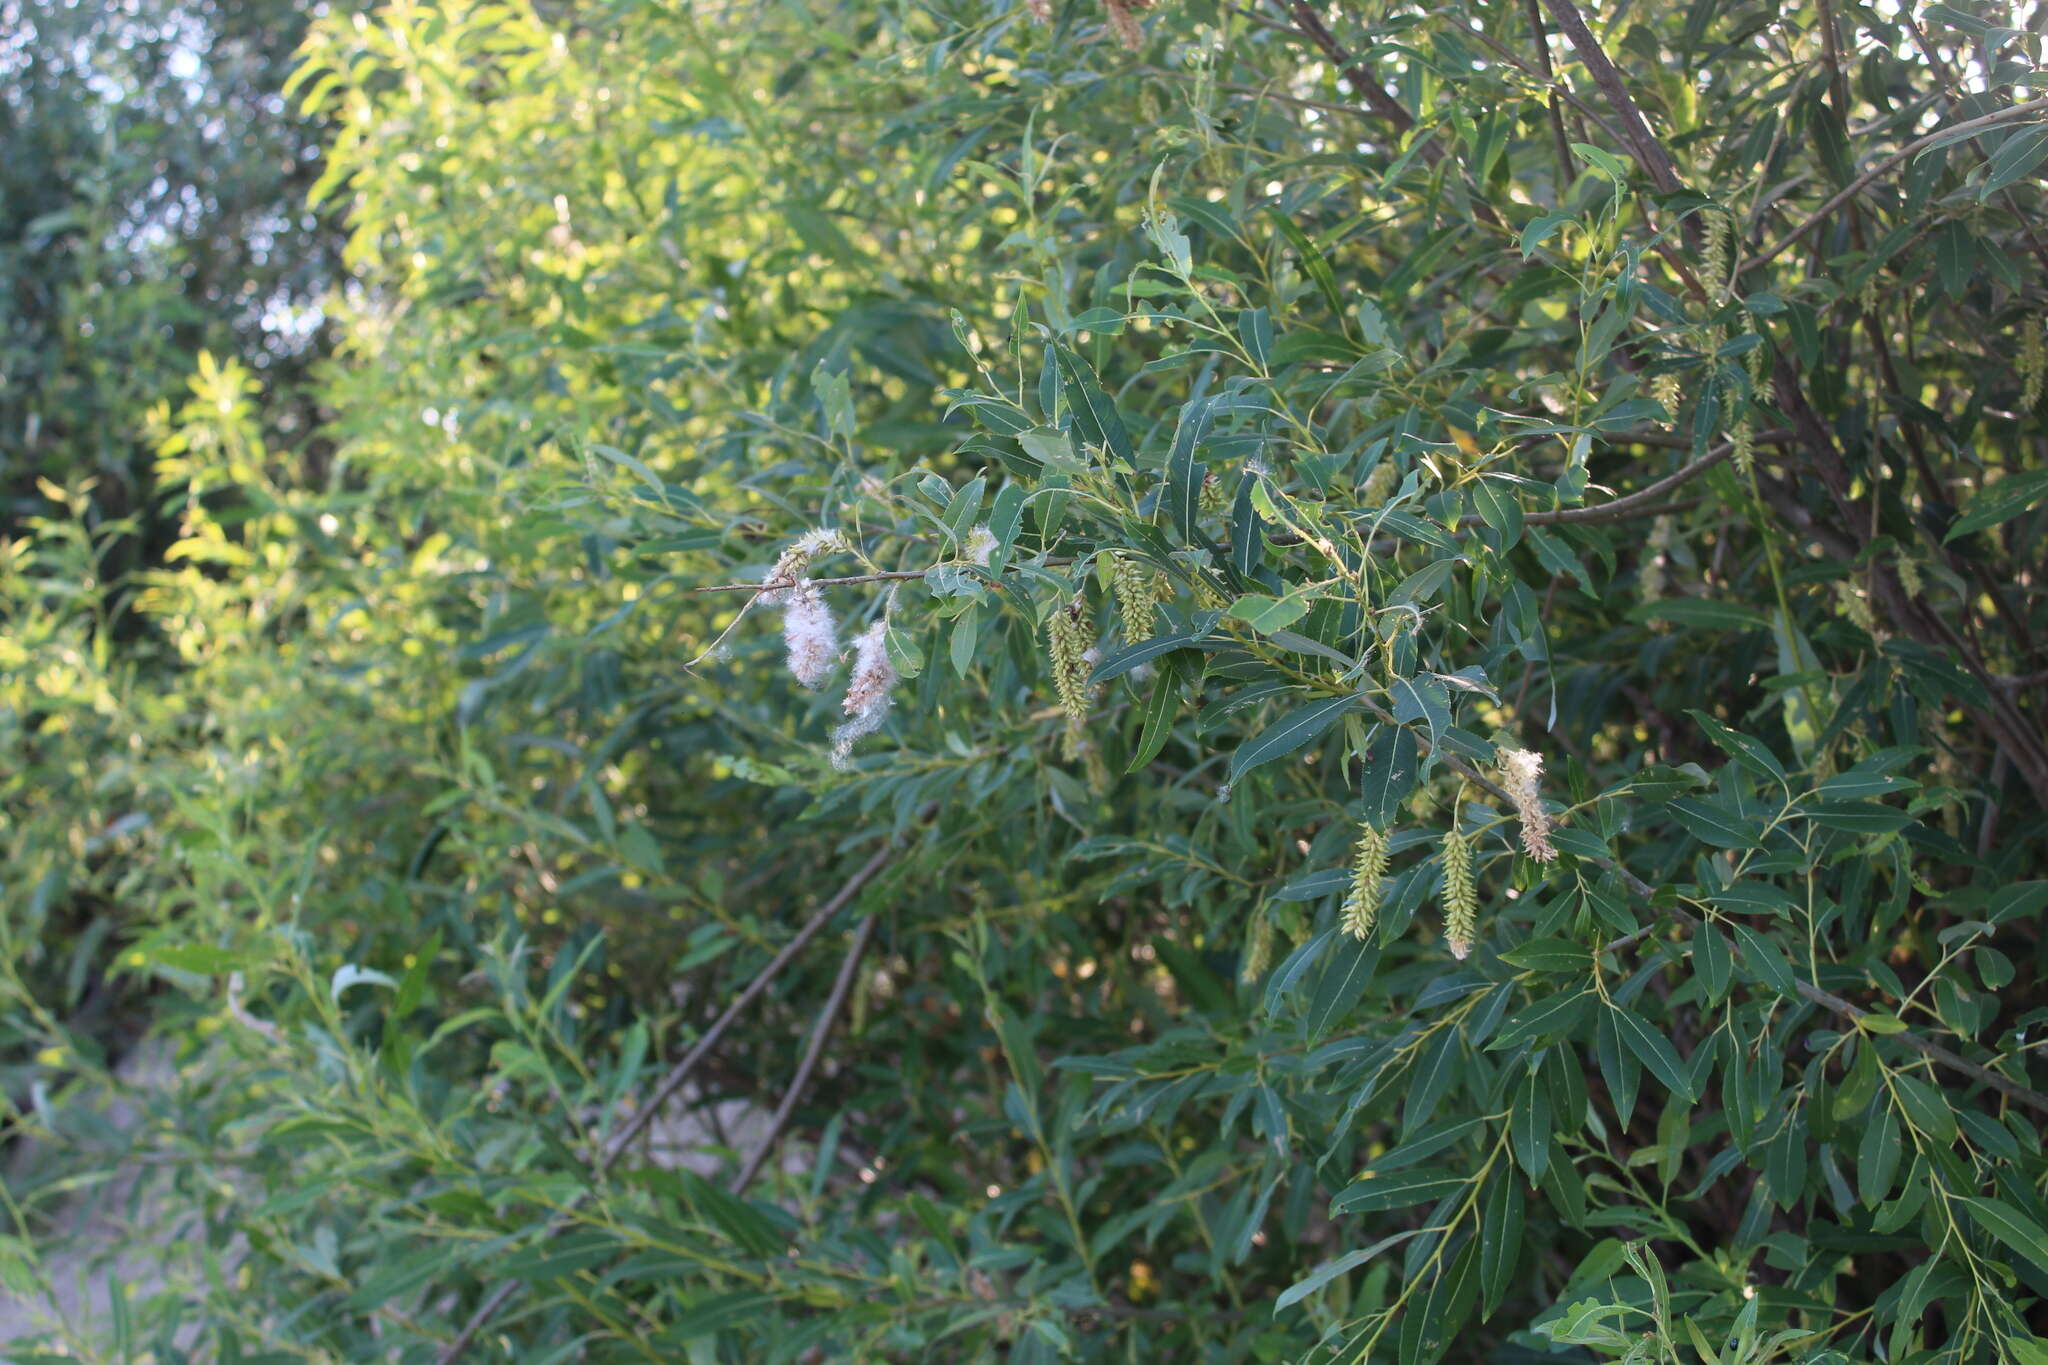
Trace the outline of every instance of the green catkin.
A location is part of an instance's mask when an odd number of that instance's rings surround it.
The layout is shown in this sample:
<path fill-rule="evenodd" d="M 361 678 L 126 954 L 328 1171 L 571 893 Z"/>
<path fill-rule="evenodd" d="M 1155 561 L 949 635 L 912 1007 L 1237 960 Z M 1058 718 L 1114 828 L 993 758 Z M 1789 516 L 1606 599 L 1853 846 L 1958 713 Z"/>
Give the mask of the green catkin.
<path fill-rule="evenodd" d="M 1275 927 L 1266 905 L 1262 902 L 1254 912 L 1247 933 L 1247 940 L 1243 951 L 1240 979 L 1248 984 L 1261 978 L 1271 965 L 1275 940 Z"/>
<path fill-rule="evenodd" d="M 1735 466 L 1745 479 L 1752 475 L 1754 464 L 1755 434 L 1753 419 L 1746 411 L 1731 433 L 1733 449 L 1732 455 Z"/>
<path fill-rule="evenodd" d="M 2044 381 L 2048 381 L 2048 334 L 2048 318 L 2030 316 L 2022 320 L 2017 369 L 2022 382 L 2021 408 L 2029 412 L 2038 405 L 2044 393 Z"/>
<path fill-rule="evenodd" d="M 1678 372 L 1666 372 L 1655 377 L 1652 382 L 1652 397 L 1667 414 L 1672 423 L 1676 423 L 1682 402 L 1682 382 Z"/>
<path fill-rule="evenodd" d="M 1198 494 L 1198 511 L 1206 516 L 1217 516 L 1225 512 L 1229 504 L 1229 496 L 1222 481 L 1212 472 L 1205 475 Z"/>
<path fill-rule="evenodd" d="M 1900 555 L 1896 562 L 1896 572 L 1902 587 L 1909 597 L 1917 597 L 1921 595 L 1924 586 L 1920 567 L 1916 559 L 1907 555 Z"/>
<path fill-rule="evenodd" d="M 1122 637 L 1126 644 L 1150 640 L 1155 633 L 1160 577 L 1157 572 L 1134 557 L 1120 555 L 1115 558 L 1112 574 L 1112 588 L 1119 613 Z"/>
<path fill-rule="evenodd" d="M 1882 642 L 1886 636 L 1879 626 L 1869 601 L 1850 580 L 1839 580 L 1833 585 L 1838 604 L 1845 615 L 1875 641 Z"/>
<path fill-rule="evenodd" d="M 1360 505 L 1369 508 L 1379 507 L 1387 502 L 1395 490 L 1396 472 L 1392 459 L 1383 458 L 1368 476 L 1360 492 Z"/>
<path fill-rule="evenodd" d="M 1858 306 L 1865 315 L 1874 315 L 1878 312 L 1881 296 L 1877 272 L 1873 272 L 1861 285 L 1858 292 Z"/>
<path fill-rule="evenodd" d="M 1060 706 L 1066 717 L 1064 751 L 1070 759 L 1084 752 L 1085 729 L 1091 707 L 1087 677 L 1089 666 L 1085 656 L 1090 646 L 1082 620 L 1082 604 L 1076 601 L 1055 609 L 1047 623 L 1048 646 L 1055 690 Z"/>
<path fill-rule="evenodd" d="M 1653 522 L 1646 544 L 1637 581 L 1639 600 L 1646 604 L 1661 600 L 1667 586 L 1667 558 L 1675 527 L 1671 515 L 1659 515 Z"/>
<path fill-rule="evenodd" d="M 1474 870 L 1473 840 L 1471 835 L 1454 828 L 1444 836 L 1440 854 L 1444 879 L 1442 896 L 1446 944 L 1454 957 L 1461 960 L 1468 956 L 1477 936 L 1478 903 Z"/>
<path fill-rule="evenodd" d="M 1355 939 L 1364 940 L 1370 937 L 1376 925 L 1382 897 L 1383 883 L 1388 863 L 1389 841 L 1386 833 L 1369 824 L 1362 824 L 1355 847 L 1352 878 L 1349 892 L 1342 908 L 1342 927 Z"/>
<path fill-rule="evenodd" d="M 1714 207 L 1704 211 L 1704 266 L 1711 300 L 1718 302 L 1725 296 L 1734 269 L 1734 219 L 1725 209 Z"/>

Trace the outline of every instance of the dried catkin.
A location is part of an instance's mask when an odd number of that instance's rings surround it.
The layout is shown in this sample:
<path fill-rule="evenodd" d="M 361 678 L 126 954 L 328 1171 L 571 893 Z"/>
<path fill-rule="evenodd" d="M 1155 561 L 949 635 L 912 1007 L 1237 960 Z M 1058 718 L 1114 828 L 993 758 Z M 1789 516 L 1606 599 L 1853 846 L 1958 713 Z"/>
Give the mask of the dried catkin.
<path fill-rule="evenodd" d="M 815 689 L 823 684 L 834 666 L 839 649 L 835 620 L 817 588 L 808 580 L 800 580 L 786 595 L 783 631 L 789 672 L 804 687 Z"/>
<path fill-rule="evenodd" d="M 984 566 L 988 565 L 999 543 L 989 527 L 983 524 L 973 527 L 962 542 L 962 558 L 969 562 Z"/>
<path fill-rule="evenodd" d="M 1156 571 L 1133 556 L 1117 555 L 1112 570 L 1112 588 L 1118 610 L 1122 637 L 1126 644 L 1152 639 L 1154 633 L 1159 597 Z"/>
<path fill-rule="evenodd" d="M 897 672 L 888 657 L 886 645 L 887 623 L 879 620 L 854 640 L 855 661 L 852 676 L 841 707 L 849 718 L 835 729 L 832 756 L 835 767 L 846 768 L 852 745 L 881 726 L 892 704 L 892 691 L 897 681 Z"/>
<path fill-rule="evenodd" d="M 1550 841 L 1551 820 L 1543 805 L 1540 790 L 1542 756 L 1529 750 L 1503 748 L 1498 753 L 1498 782 L 1514 805 L 1519 819 L 1522 848 L 1527 856 L 1536 861 L 1547 862 L 1555 860 L 1556 852 Z"/>
<path fill-rule="evenodd" d="M 764 605 L 777 605 L 789 598 L 790 592 L 805 575 L 811 561 L 822 554 L 849 549 L 849 543 L 843 533 L 835 529 L 818 529 L 806 533 L 786 547 L 763 580 L 765 590 L 759 596 Z"/>
<path fill-rule="evenodd" d="M 1082 603 L 1076 601 L 1055 609 L 1047 623 L 1048 647 L 1056 695 L 1066 718 L 1065 751 L 1070 758 L 1083 752 L 1086 725 L 1092 702 L 1087 680 L 1090 648 L 1083 620 Z"/>
<path fill-rule="evenodd" d="M 1444 836 L 1440 854 L 1444 879 L 1441 896 L 1445 914 L 1445 937 L 1447 946 L 1454 957 L 1461 960 L 1468 956 L 1477 936 L 1478 901 L 1475 881 L 1472 836 L 1454 828 Z"/>
<path fill-rule="evenodd" d="M 1342 927 L 1355 938 L 1363 941 L 1370 937 L 1377 923 L 1388 860 L 1389 843 L 1387 833 L 1369 824 L 1362 824 L 1355 848 L 1350 889 L 1342 908 Z"/>

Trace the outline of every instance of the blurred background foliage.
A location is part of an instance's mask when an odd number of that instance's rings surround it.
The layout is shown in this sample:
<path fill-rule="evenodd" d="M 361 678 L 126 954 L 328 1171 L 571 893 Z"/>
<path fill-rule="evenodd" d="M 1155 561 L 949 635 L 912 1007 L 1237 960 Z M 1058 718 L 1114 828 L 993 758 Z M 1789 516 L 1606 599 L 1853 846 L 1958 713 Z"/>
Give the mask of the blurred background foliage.
<path fill-rule="evenodd" d="M 0 2 L 0 260 L 9 299 L 1 408 L 1 1060 L 10 1149 L 0 1283 L 52 1317 L 16 1360 L 1368 1360 L 2043 1361 L 2048 1242 L 2033 1035 L 2042 1023 L 2044 566 L 2041 8 L 1753 4 L 1535 5 L 881 4 L 581 0 L 337 5 Z M 799 535 L 840 534 L 815 565 L 844 638 L 879 620 L 899 683 L 889 723 L 833 767 L 839 687 L 808 692 L 784 671 L 781 612 L 752 589 Z M 1498 784 L 1504 748 L 1540 752 L 1557 857 L 1532 860 Z M 1476 838 L 1478 924 L 1469 958 L 1445 943 L 1444 837 Z M 1361 823 L 1392 836 L 1372 932 L 1344 932 Z M 1066 629 L 1093 651 L 1065 707 L 1045 640 Z M 748 1159 L 787 1091 L 787 1127 L 757 1180 Z M 815 1019 L 838 1027 L 815 1074 L 802 1062 Z M 715 1039 L 673 1096 L 660 1078 Z"/>

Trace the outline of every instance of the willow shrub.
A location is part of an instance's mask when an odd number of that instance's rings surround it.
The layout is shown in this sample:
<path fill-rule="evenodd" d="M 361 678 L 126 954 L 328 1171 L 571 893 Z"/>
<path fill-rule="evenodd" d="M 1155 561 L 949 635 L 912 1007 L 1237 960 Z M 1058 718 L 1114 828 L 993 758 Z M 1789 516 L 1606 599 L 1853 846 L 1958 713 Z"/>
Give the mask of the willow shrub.
<path fill-rule="evenodd" d="M 335 479 L 275 518 L 206 520 L 261 606 L 278 541 L 297 538 L 288 601 L 229 652 L 281 694 L 312 670 L 321 766 L 294 766 L 289 733 L 250 760 L 261 795 L 161 794 L 186 833 L 163 848 L 194 907 L 131 954 L 187 1064 L 179 1120 L 140 1139 L 242 1162 L 232 1182 L 165 1176 L 195 1218 L 194 1272 L 122 1324 L 217 1358 L 560 1360 L 2047 1360 L 2048 1222 L 2033 1033 L 2041 1026 L 2044 465 L 2041 39 L 1995 6 L 1452 4 L 1426 11 L 1367 4 L 756 5 L 739 12 L 625 1 L 563 6 L 401 4 L 317 24 L 295 93 L 337 129 L 320 189 L 352 214 L 344 343 L 325 383 Z M 760 1175 L 713 1107 L 790 1093 L 786 1127 Z M 200 638 L 233 614 L 191 574 L 159 580 L 151 608 Z M 629 1141 L 663 1077 L 737 1003 L 650 1147 Z"/>

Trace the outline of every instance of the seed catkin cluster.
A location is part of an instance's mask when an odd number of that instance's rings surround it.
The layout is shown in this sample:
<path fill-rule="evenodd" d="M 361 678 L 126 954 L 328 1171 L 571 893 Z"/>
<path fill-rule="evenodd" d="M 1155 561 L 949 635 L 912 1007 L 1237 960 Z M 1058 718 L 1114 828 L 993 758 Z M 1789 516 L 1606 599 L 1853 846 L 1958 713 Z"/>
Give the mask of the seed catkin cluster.
<path fill-rule="evenodd" d="M 1473 836 L 1454 828 L 1444 836 L 1440 855 L 1444 878 L 1442 900 L 1445 916 L 1445 937 L 1447 946 L 1454 957 L 1461 960 L 1468 956 L 1477 936 L 1478 899 L 1475 880 Z"/>
<path fill-rule="evenodd" d="M 792 676 L 806 688 L 816 689 L 823 684 L 835 665 L 839 649 L 835 621 L 820 592 L 809 580 L 805 578 L 788 590 L 785 597 L 784 632 L 788 668 Z"/>
<path fill-rule="evenodd" d="M 854 640 L 855 660 L 849 685 L 841 707 L 848 718 L 835 729 L 832 756 L 835 767 L 846 768 L 854 742 L 880 728 L 892 704 L 892 691 L 898 679 L 896 670 L 888 657 L 886 645 L 887 620 L 878 620 Z"/>
<path fill-rule="evenodd" d="M 1381 903 L 1384 879 L 1388 864 L 1389 842 L 1386 832 L 1363 823 L 1355 846 L 1352 877 L 1349 892 L 1342 908 L 1342 927 L 1354 938 L 1364 940 L 1370 937 L 1376 925 Z"/>
<path fill-rule="evenodd" d="M 1540 794 L 1541 755 L 1529 750 L 1505 748 L 1499 751 L 1498 782 L 1514 805 L 1518 815 L 1523 850 L 1533 861 L 1546 862 L 1554 860 L 1557 854 L 1549 838 L 1551 823 Z"/>

